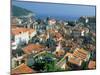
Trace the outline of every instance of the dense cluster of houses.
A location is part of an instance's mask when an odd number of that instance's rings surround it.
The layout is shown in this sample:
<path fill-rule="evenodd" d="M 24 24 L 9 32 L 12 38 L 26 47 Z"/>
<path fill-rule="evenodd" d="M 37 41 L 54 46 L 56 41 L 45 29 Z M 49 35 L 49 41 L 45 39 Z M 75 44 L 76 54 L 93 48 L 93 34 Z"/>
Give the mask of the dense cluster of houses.
<path fill-rule="evenodd" d="M 28 60 L 30 55 L 37 56 L 41 55 L 41 54 L 46 52 L 50 53 L 55 56 L 56 59 L 58 59 L 56 66 L 65 70 L 70 70 L 68 69 L 75 70 L 79 70 L 83 69 L 84 63 L 87 63 L 87 69 L 95 69 L 96 65 L 96 61 L 91 59 L 91 52 L 83 47 L 84 47 L 82 42 L 85 35 L 86 37 L 90 32 L 89 28 L 83 27 L 79 25 L 72 27 L 66 22 L 62 23 L 59 23 L 57 20 L 53 19 L 48 19 L 45 24 L 44 21 L 42 21 L 39 23 L 34 19 L 29 18 L 29 20 L 26 24 L 26 22 L 22 23 L 20 19 L 16 17 L 13 17 L 11 28 L 11 46 L 12 58 L 11 56 L 12 64 L 12 74 L 17 73 L 34 73 L 39 72 L 34 69 L 30 68 L 31 67 L 26 64 L 28 64 Z M 34 64 L 31 62 L 30 62 L 30 63 Z M 95 49 L 94 47 L 93 49 Z M 87 20 L 86 21 L 87 23 Z"/>

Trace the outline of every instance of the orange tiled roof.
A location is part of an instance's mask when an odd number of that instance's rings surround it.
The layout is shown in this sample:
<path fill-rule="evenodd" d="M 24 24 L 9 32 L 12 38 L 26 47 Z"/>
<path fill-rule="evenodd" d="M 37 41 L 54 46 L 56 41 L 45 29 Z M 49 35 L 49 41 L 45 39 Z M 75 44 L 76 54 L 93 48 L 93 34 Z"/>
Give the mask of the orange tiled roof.
<path fill-rule="evenodd" d="M 78 49 L 74 51 L 73 56 L 74 56 L 83 60 L 87 58 L 88 54 L 88 52 L 83 49 Z"/>
<path fill-rule="evenodd" d="M 24 28 L 20 27 L 19 29 L 19 27 L 15 27 L 14 29 L 13 27 L 11 31 L 12 35 L 17 35 L 21 33 L 22 32 L 29 32 L 29 34 L 35 31 L 34 29 L 28 28 Z"/>
<path fill-rule="evenodd" d="M 67 52 L 65 57 L 70 56 L 72 56 L 72 53 L 68 52 Z"/>
<path fill-rule="evenodd" d="M 88 68 L 91 69 L 95 69 L 96 67 L 96 62 L 91 60 L 88 65 Z"/>
<path fill-rule="evenodd" d="M 14 74 L 17 73 L 15 74 L 20 73 L 32 73 L 37 71 L 34 71 L 26 65 L 24 64 L 22 64 L 20 65 L 14 69 L 12 69 L 12 74 Z"/>
<path fill-rule="evenodd" d="M 60 33 L 56 32 L 55 35 L 56 38 L 62 38 L 62 35 Z"/>
<path fill-rule="evenodd" d="M 55 38 L 62 38 L 62 36 L 58 31 L 57 33 L 55 29 L 49 29 L 48 32 L 53 34 Z"/>
<path fill-rule="evenodd" d="M 20 28 L 16 27 L 18 28 L 12 28 L 11 32 L 13 36 L 14 35 L 17 35 L 21 33 L 22 32 L 26 32 L 28 30 L 25 28 Z"/>
<path fill-rule="evenodd" d="M 32 29 L 28 29 L 29 33 L 30 34 L 34 32 L 36 30 Z"/>
<path fill-rule="evenodd" d="M 55 33 L 57 31 L 54 29 L 48 29 L 47 31 L 50 33 Z"/>
<path fill-rule="evenodd" d="M 81 59 L 74 57 L 69 57 L 68 60 L 70 63 L 75 64 L 79 66 L 81 66 L 81 65 L 83 61 Z"/>
<path fill-rule="evenodd" d="M 67 52 L 66 57 L 68 56 L 68 61 L 73 64 L 75 64 L 79 66 L 81 66 L 81 65 L 84 59 L 85 60 L 87 58 L 88 52 L 83 49 L 78 49 L 73 52 L 75 53 L 68 53 Z"/>
<path fill-rule="evenodd" d="M 40 51 L 45 47 L 39 44 L 29 44 L 29 45 L 23 48 L 23 51 L 28 54 L 30 54 L 33 50 L 38 51 Z"/>

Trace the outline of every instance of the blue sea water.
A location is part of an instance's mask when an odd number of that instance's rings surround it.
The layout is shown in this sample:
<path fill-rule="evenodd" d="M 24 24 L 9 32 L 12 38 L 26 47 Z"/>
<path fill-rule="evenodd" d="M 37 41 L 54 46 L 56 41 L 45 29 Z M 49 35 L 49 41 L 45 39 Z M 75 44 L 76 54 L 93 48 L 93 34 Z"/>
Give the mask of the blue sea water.
<path fill-rule="evenodd" d="M 36 15 L 36 17 L 40 18 L 44 18 L 50 16 L 54 18 L 59 19 L 65 20 L 66 19 L 71 20 L 75 20 L 79 18 L 81 16 L 95 16 L 96 11 L 95 10 L 95 6 L 83 5 L 79 5 L 65 4 L 60 4 L 50 3 L 46 3 L 32 2 L 28 2 L 20 1 L 22 2 L 18 1 L 13 1 L 12 4 L 26 9 L 31 11 L 35 13 Z"/>
<path fill-rule="evenodd" d="M 39 19 L 46 19 L 48 17 L 58 20 L 68 20 L 73 21 L 77 20 L 82 16 L 73 16 L 69 15 L 63 16 L 59 16 L 51 15 L 53 16 L 47 15 L 36 15 L 36 18 Z"/>

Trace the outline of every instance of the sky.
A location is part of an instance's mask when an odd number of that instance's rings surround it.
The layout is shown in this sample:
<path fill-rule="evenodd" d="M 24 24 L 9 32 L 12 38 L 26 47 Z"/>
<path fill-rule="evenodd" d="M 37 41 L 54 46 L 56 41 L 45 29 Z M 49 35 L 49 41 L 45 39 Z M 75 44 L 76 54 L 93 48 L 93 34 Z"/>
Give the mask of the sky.
<path fill-rule="evenodd" d="M 30 10 L 35 13 L 38 17 L 41 16 L 42 17 L 49 16 L 60 17 L 64 17 L 62 18 L 67 17 L 68 18 L 69 16 L 69 18 L 73 17 L 88 16 L 95 16 L 95 12 L 96 14 L 95 10 L 95 6 L 83 5 L 79 5 L 65 4 L 50 3 L 45 3 L 33 2 L 29 2 L 17 1 L 13 1 L 12 4 L 26 9 Z"/>

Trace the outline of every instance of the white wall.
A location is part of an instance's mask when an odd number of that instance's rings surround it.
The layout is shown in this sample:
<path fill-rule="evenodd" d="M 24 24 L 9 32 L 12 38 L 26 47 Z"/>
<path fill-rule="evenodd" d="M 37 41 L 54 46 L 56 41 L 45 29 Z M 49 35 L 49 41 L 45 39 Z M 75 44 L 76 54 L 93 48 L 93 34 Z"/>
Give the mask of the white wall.
<path fill-rule="evenodd" d="M 29 36 L 28 32 L 25 32 L 18 35 L 15 35 L 15 43 L 18 45 L 24 42 L 27 43 L 28 43 L 29 39 Z"/>

